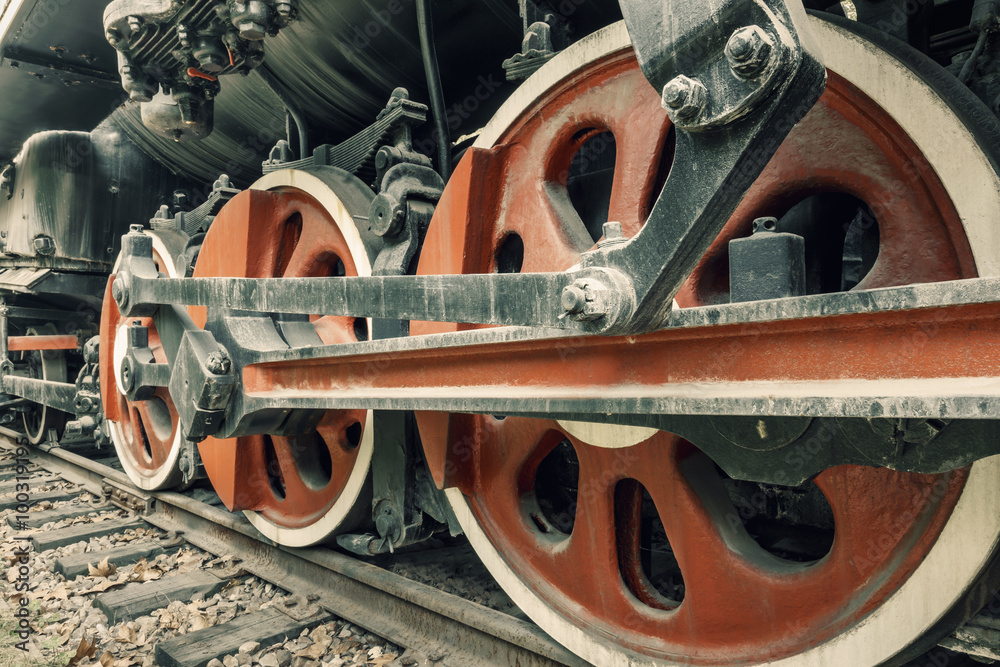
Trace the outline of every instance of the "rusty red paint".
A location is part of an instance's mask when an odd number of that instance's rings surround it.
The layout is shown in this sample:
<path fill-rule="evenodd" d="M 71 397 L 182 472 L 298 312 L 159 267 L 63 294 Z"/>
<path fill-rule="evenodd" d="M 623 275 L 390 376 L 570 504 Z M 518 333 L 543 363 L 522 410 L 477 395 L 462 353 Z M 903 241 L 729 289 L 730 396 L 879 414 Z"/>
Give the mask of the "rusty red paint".
<path fill-rule="evenodd" d="M 122 325 L 138 324 L 147 327 L 150 348 L 156 363 L 168 363 L 153 319 L 149 317 L 122 318 L 110 290 L 117 274 L 112 274 L 108 279 L 103 301 L 100 328 L 101 345 L 99 351 L 99 365 L 101 380 L 101 398 L 106 420 L 120 424 L 124 449 L 135 473 L 150 477 L 158 476 L 170 461 L 178 435 L 179 417 L 167 388 L 157 388 L 152 398 L 146 401 L 128 401 L 118 389 L 113 354 L 115 340 Z M 154 247 L 153 260 L 159 270 L 166 264 Z"/>
<path fill-rule="evenodd" d="M 230 509 L 256 510 L 271 522 L 286 528 L 306 527 L 327 512 L 337 500 L 356 462 L 358 449 L 348 440 L 347 429 L 353 424 L 366 422 L 365 410 L 326 411 L 314 435 L 293 437 L 255 436 L 227 439 L 208 438 L 198 445 L 207 472 L 219 496 Z M 346 275 L 358 275 L 346 241 L 336 224 L 317 201 L 301 191 L 287 188 L 275 191 L 248 190 L 234 197 L 216 217 L 201 249 L 195 277 L 299 277 L 332 275 L 341 260 Z M 327 344 L 356 341 L 353 318 L 341 317 L 312 318 L 318 336 Z M 320 447 L 329 458 L 330 476 L 318 475 Z M 189 309 L 197 325 L 204 326 L 206 315 L 204 307 Z M 275 452 L 268 475 L 268 446 Z M 275 480 L 280 471 L 280 483 Z"/>
<path fill-rule="evenodd" d="M 8 337 L 8 351 L 52 350 L 76 350 L 79 345 L 77 335 L 38 335 L 36 336 L 12 336 Z"/>
<path fill-rule="evenodd" d="M 914 570 L 937 538 L 965 484 L 966 470 L 942 475 L 919 475 L 855 466 L 834 467 L 815 478 L 834 511 L 837 533 L 830 554 L 809 568 L 789 567 L 757 548 L 724 512 L 733 511 L 710 461 L 690 444 L 663 432 L 627 450 L 602 449 L 577 440 L 552 420 L 418 413 L 422 441 L 436 481 L 463 489 L 479 522 L 508 565 L 552 607 L 587 630 L 631 651 L 690 664 L 738 664 L 779 659 L 824 641 L 847 628 L 886 599 Z M 975 320 L 999 314 L 970 306 L 956 319 L 933 311 L 657 333 L 633 339 L 581 340 L 562 350 L 552 343 L 514 344 L 487 350 L 447 352 L 434 359 L 397 358 L 373 384 L 417 386 L 467 385 L 604 387 L 673 381 L 906 377 L 994 375 L 1000 358 Z M 670 125 L 627 52 L 579 70 L 522 114 L 493 150 L 469 151 L 456 170 L 428 232 L 418 273 L 473 273 L 493 270 L 492 256 L 508 229 L 525 236 L 524 270 L 562 270 L 574 265 L 582 248 L 572 242 L 577 221 L 557 204 L 566 198 L 560 174 L 575 149 L 572 138 L 583 126 L 612 129 L 619 147 L 610 219 L 621 221 L 628 236 L 639 228 L 663 169 L 656 157 Z M 727 299 L 729 239 L 748 234 L 754 216 L 781 215 L 806 195 L 824 191 L 846 192 L 866 201 L 876 213 L 881 231 L 879 259 L 862 286 L 872 287 L 973 277 L 976 269 L 958 215 L 932 169 L 891 117 L 833 72 L 821 103 L 791 133 L 677 298 L 683 307 Z M 540 536 L 525 506 L 538 461 L 561 438 L 569 439 L 580 461 L 577 518 L 571 536 Z M 683 573 L 686 590 L 684 601 L 674 610 L 651 594 L 636 561 L 635 493 L 614 493 L 619 480 L 639 481 L 651 494 Z M 357 383 L 357 372 L 326 366 L 325 385 Z M 414 323 L 413 334 L 457 330 L 455 325 Z M 297 379 L 310 384 L 320 380 L 318 371 Z"/>

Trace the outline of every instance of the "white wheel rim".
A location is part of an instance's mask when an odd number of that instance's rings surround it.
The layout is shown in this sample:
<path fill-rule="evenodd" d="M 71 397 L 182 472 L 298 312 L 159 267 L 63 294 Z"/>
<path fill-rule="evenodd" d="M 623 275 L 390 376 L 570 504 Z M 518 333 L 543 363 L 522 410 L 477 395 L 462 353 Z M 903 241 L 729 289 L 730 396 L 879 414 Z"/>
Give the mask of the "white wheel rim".
<path fill-rule="evenodd" d="M 360 440 L 354 466 L 339 496 L 331 508 L 320 518 L 308 526 L 297 528 L 282 527 L 267 519 L 263 514 L 249 510 L 243 512 L 254 527 L 268 539 L 288 547 L 301 547 L 314 545 L 325 541 L 335 534 L 356 505 L 368 478 L 374 446 L 373 417 L 370 409 L 366 414 L 365 426 Z M 266 175 L 250 187 L 255 190 L 270 190 L 283 187 L 294 187 L 313 197 L 323 206 L 346 240 L 359 276 L 371 276 L 371 264 L 359 232 L 345 205 L 328 184 L 310 172 L 289 169 L 272 172 Z M 368 330 L 371 331 L 372 322 L 368 319 Z"/>
<path fill-rule="evenodd" d="M 172 441 L 167 458 L 154 474 L 148 474 L 148 469 L 142 468 L 137 464 L 127 444 L 127 440 L 123 425 L 118 421 L 107 420 L 109 434 L 123 468 L 131 481 L 144 490 L 157 490 L 174 487 L 180 481 L 181 473 L 178 463 L 181 448 L 182 434 L 179 427 Z M 165 274 L 169 277 L 178 277 L 178 272 L 171 255 L 161 239 L 151 234 L 154 255 L 158 256 Z M 113 351 L 113 363 L 116 379 L 121 376 L 121 368 L 127 347 L 126 325 L 122 324 L 116 333 Z M 113 272 L 117 271 L 120 261 L 120 256 L 115 264 Z M 116 386 L 120 395 L 125 394 L 116 381 Z"/>
<path fill-rule="evenodd" d="M 970 583 L 978 579 L 1000 541 L 1000 455 L 973 463 L 961 496 L 933 547 L 915 571 L 883 604 L 850 629 L 796 656 L 766 664 L 784 667 L 829 667 L 847 665 L 876 665 L 894 657 L 935 626 L 950 609 L 961 601 Z M 959 214 L 981 277 L 1000 273 L 1000 235 L 995 233 L 995 213 L 1000 210 L 1000 181 L 973 136 L 932 89 L 895 58 L 848 31 L 812 17 L 809 25 L 829 68 L 838 73 L 883 107 L 898 123 L 933 166 Z M 671 664 L 637 655 L 596 639 L 563 618 L 518 577 L 488 539 L 459 488 L 445 491 L 459 522 L 477 553 L 511 599 L 551 636 L 579 656 L 601 667 L 630 667 Z M 474 146 L 490 149 L 531 103 L 585 63 L 631 48 L 630 39 L 622 21 L 583 39 L 557 55 L 517 89 L 481 133 Z"/>

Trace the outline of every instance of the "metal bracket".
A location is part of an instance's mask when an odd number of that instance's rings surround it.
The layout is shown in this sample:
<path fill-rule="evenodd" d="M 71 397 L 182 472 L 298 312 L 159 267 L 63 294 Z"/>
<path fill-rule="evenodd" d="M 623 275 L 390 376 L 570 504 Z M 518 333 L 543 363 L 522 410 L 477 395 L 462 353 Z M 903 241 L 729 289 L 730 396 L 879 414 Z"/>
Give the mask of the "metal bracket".
<path fill-rule="evenodd" d="M 214 218 L 225 204 L 236 195 L 240 193 L 240 189 L 232 187 L 229 176 L 222 173 L 213 184 L 212 190 L 204 202 L 190 211 L 178 211 L 171 220 L 169 216 L 169 207 L 164 204 L 150 221 L 150 228 L 156 229 L 160 226 L 168 224 L 191 236 L 198 233 L 207 232 Z"/>
<path fill-rule="evenodd" d="M 120 483 L 114 480 L 104 478 L 102 485 L 103 494 L 112 504 L 123 509 L 144 516 L 152 513 L 155 508 L 155 498 L 151 495 L 139 490 L 132 486 Z"/>
<path fill-rule="evenodd" d="M 148 344 L 148 331 L 147 327 L 134 323 L 127 328 L 126 349 L 117 381 L 129 401 L 140 401 L 152 399 L 155 389 L 168 386 L 170 378 L 170 368 L 167 364 L 157 363 Z"/>
<path fill-rule="evenodd" d="M 230 359 L 226 350 L 219 345 L 209 331 L 195 329 L 184 331 L 170 375 L 169 391 L 178 412 L 185 438 L 195 441 L 218 432 L 235 382 Z"/>

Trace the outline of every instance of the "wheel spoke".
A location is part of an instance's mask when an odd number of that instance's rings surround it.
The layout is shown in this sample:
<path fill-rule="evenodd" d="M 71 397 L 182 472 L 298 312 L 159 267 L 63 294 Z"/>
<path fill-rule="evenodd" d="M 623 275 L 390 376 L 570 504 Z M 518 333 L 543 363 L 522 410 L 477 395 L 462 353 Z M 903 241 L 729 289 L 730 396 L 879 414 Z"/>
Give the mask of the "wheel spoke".
<path fill-rule="evenodd" d="M 624 234 L 629 237 L 635 235 L 645 220 L 656 194 L 656 187 L 664 180 L 672 158 L 672 146 L 668 144 L 670 123 L 665 113 L 650 113 L 649 108 L 636 105 L 625 115 L 611 119 L 610 126 L 616 141 L 616 157 L 608 219 L 622 223 Z M 641 97 L 656 97 L 652 88 L 637 80 L 635 89 L 625 93 Z M 656 102 L 647 102 L 651 108 Z"/>
<path fill-rule="evenodd" d="M 284 488 L 284 496 L 283 501 L 293 507 L 308 504 L 312 492 L 303 481 L 296 454 L 293 450 L 295 443 L 287 438 L 278 436 L 270 436 L 279 467 Z"/>

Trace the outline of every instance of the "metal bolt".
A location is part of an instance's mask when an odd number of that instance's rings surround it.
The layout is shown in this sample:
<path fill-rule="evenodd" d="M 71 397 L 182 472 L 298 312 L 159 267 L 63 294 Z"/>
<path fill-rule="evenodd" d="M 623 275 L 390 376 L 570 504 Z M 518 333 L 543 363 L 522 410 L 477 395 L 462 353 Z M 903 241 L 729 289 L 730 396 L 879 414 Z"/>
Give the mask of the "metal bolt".
<path fill-rule="evenodd" d="M 112 296 L 120 309 L 124 308 L 128 300 L 127 292 L 125 291 L 123 282 L 120 277 L 117 277 L 112 284 Z"/>
<path fill-rule="evenodd" d="M 773 50 L 773 40 L 763 29 L 756 25 L 752 25 L 740 29 L 734 32 L 726 45 L 725 52 L 731 68 L 739 76 L 745 78 L 751 78 L 761 73 L 769 64 Z"/>
<path fill-rule="evenodd" d="M 239 36 L 243 39 L 250 41 L 262 41 L 267 33 L 266 27 L 258 23 L 252 22 L 243 22 L 238 25 Z"/>
<path fill-rule="evenodd" d="M 623 244 L 627 242 L 623 235 L 621 223 L 616 221 L 611 221 L 603 223 L 603 236 L 602 240 L 598 241 L 598 248 L 604 248 Z"/>
<path fill-rule="evenodd" d="M 142 233 L 145 227 L 141 224 L 133 224 L 131 225 L 130 226 L 130 232 L 133 233 Z"/>
<path fill-rule="evenodd" d="M 33 246 L 37 254 L 46 256 L 54 254 L 56 249 L 54 241 L 50 236 L 42 234 L 37 236 L 33 240 Z"/>
<path fill-rule="evenodd" d="M 137 33 L 141 29 L 142 23 L 142 19 L 137 16 L 129 16 L 126 20 L 132 33 Z"/>
<path fill-rule="evenodd" d="M 127 357 L 122 362 L 122 366 L 120 376 L 122 387 L 126 392 L 132 389 L 134 382 L 134 378 L 131 372 L 131 363 Z"/>
<path fill-rule="evenodd" d="M 703 84 L 684 75 L 678 75 L 664 86 L 662 93 L 662 105 L 670 112 L 672 117 L 683 120 L 693 119 L 702 111 L 707 100 L 707 90 Z"/>
<path fill-rule="evenodd" d="M 209 371 L 216 375 L 222 375 L 226 374 L 230 371 L 231 365 L 230 358 L 220 351 L 216 351 L 209 354 L 206 360 L 206 366 Z"/>
<path fill-rule="evenodd" d="M 583 286 L 577 282 L 564 288 L 561 295 L 561 303 L 565 312 L 569 314 L 576 314 L 582 312 L 586 303 L 586 294 Z"/>

